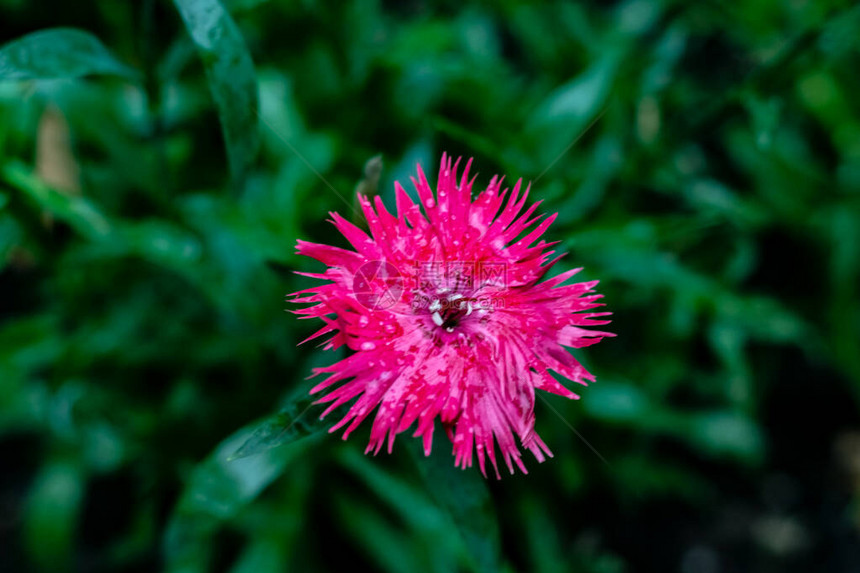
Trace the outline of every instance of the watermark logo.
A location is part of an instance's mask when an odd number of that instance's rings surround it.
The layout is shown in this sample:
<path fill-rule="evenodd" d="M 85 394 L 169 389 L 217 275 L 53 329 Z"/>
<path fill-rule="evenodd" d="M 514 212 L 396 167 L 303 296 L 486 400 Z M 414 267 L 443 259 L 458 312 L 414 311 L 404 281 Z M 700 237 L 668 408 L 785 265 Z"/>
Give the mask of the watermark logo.
<path fill-rule="evenodd" d="M 470 291 L 487 287 L 507 287 L 506 263 L 501 262 L 473 261 L 450 261 L 446 262 L 414 262 L 414 283 L 413 288 L 424 291 L 431 289 L 457 291 Z"/>
<path fill-rule="evenodd" d="M 424 310 L 431 312 L 441 312 L 443 315 L 458 312 L 465 312 L 467 315 L 476 310 L 487 310 L 505 308 L 506 302 L 503 297 L 484 295 L 471 297 L 467 297 L 457 294 L 435 298 L 421 294 L 417 294 L 413 297 L 410 305 L 413 311 Z"/>
<path fill-rule="evenodd" d="M 353 281 L 353 291 L 357 299 L 362 305 L 371 310 L 387 309 L 399 302 L 404 291 L 404 278 L 394 265 L 385 261 L 371 261 L 362 265 L 355 274 Z"/>
<path fill-rule="evenodd" d="M 485 286 L 506 287 L 507 281 L 506 264 L 495 262 L 480 262 L 476 267 L 477 275 L 481 285 Z"/>
<path fill-rule="evenodd" d="M 507 284 L 506 263 L 478 261 L 413 262 L 405 274 L 388 261 L 369 261 L 360 267 L 353 278 L 353 290 L 357 299 L 362 305 L 371 310 L 388 309 L 401 301 L 404 291 L 409 290 L 415 295 L 410 299 L 413 311 L 424 309 L 434 312 L 434 305 L 441 304 L 444 311 L 464 310 L 470 313 L 475 309 L 497 308 L 504 305 L 504 301 L 487 295 L 485 288 L 504 288 Z"/>

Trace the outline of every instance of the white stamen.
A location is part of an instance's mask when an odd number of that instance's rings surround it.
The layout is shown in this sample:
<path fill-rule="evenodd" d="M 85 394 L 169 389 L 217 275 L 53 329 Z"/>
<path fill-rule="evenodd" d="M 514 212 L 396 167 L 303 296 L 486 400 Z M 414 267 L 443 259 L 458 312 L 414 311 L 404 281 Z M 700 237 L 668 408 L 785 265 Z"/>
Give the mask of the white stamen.
<path fill-rule="evenodd" d="M 437 311 L 432 314 L 432 319 L 434 323 L 438 326 L 442 326 L 444 322 L 439 312 Z"/>
<path fill-rule="evenodd" d="M 442 306 L 440 299 L 436 299 L 430 304 L 429 309 L 431 312 L 439 310 Z"/>

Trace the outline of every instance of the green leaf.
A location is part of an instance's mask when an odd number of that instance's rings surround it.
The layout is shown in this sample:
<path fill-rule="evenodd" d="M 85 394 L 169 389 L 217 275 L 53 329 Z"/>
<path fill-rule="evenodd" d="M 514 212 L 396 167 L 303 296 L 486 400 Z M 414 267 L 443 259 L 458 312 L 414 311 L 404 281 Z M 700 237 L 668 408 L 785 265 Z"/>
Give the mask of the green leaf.
<path fill-rule="evenodd" d="M 225 3 L 226 8 L 233 14 L 245 11 L 249 11 L 264 3 L 268 2 L 268 0 L 226 0 Z"/>
<path fill-rule="evenodd" d="M 581 74 L 550 93 L 531 115 L 526 126 L 528 137 L 536 143 L 533 152 L 539 163 L 533 167 L 541 171 L 557 158 L 560 153 L 579 138 L 599 114 L 610 94 L 624 50 L 617 46 L 603 54 L 599 60 Z"/>
<path fill-rule="evenodd" d="M 500 535 L 491 497 L 485 480 L 475 468 L 461 470 L 455 467 L 453 457 L 437 445 L 426 459 L 419 452 L 418 441 L 414 441 L 412 451 L 426 485 L 437 502 L 450 514 L 462 537 L 466 547 L 473 559 L 476 570 L 480 572 L 497 572 L 502 570 L 500 550 Z"/>
<path fill-rule="evenodd" d="M 613 468 L 611 478 L 620 497 L 626 497 L 631 501 L 640 503 L 649 498 L 679 497 L 692 503 L 699 503 L 713 497 L 716 493 L 711 483 L 695 472 L 693 468 L 657 459 L 652 455 L 641 453 L 633 453 L 613 459 Z"/>
<path fill-rule="evenodd" d="M 457 564 L 466 563 L 468 556 L 460 534 L 454 525 L 448 511 L 435 503 L 421 482 L 415 483 L 412 475 L 390 472 L 376 459 L 361 453 L 360 449 L 353 447 L 340 448 L 339 459 L 342 465 L 353 472 L 383 504 L 388 506 L 392 513 L 400 516 L 401 523 L 410 529 L 410 538 L 420 540 L 412 551 L 428 571 L 448 571 L 457 570 Z M 380 504 L 374 504 L 379 511 Z"/>
<path fill-rule="evenodd" d="M 8 262 L 10 255 L 14 249 L 20 242 L 23 236 L 23 232 L 19 224 L 12 217 L 5 213 L 0 213 L 0 270 L 2 270 Z M 0 202 L 4 196 L 0 195 Z"/>
<path fill-rule="evenodd" d="M 764 439 L 759 428 L 754 421 L 739 413 L 728 411 L 714 411 L 708 413 L 700 414 L 693 417 L 690 428 L 690 439 L 701 447 L 704 453 L 717 457 L 726 457 L 733 458 L 750 463 L 760 462 L 764 454 Z"/>
<path fill-rule="evenodd" d="M 233 515 L 239 507 L 252 499 L 280 473 L 286 463 L 283 456 L 269 455 L 231 461 L 226 455 L 248 432 L 242 431 L 225 441 L 210 459 L 202 464 L 196 469 L 180 503 L 181 511 L 205 514 L 218 519 L 225 519 Z"/>
<path fill-rule="evenodd" d="M 533 489 L 525 492 L 518 501 L 520 508 L 520 518 L 526 523 L 530 523 L 530 527 L 524 528 L 523 534 L 529 548 L 530 564 L 530 570 L 539 573 L 560 573 L 571 570 L 570 566 L 564 556 L 560 543 L 559 535 L 550 517 L 550 507 L 540 501 L 539 490 Z"/>
<path fill-rule="evenodd" d="M 58 357 L 64 346 L 63 340 L 59 330 L 57 317 L 47 313 L 26 315 L 16 320 L 6 320 L 0 329 L 0 364 L 3 370 L 10 368 L 25 370 L 38 368 L 50 363 Z"/>
<path fill-rule="evenodd" d="M 794 342 L 799 344 L 807 342 L 810 330 L 798 315 L 775 299 L 758 296 L 741 297 L 729 292 L 713 297 L 715 312 L 721 320 L 738 328 L 751 339 L 775 343 L 787 343 Z"/>
<path fill-rule="evenodd" d="M 165 539 L 167 564 L 166 571 L 187 573 L 208 570 L 212 536 L 221 523 L 235 516 L 239 511 L 250 503 L 273 481 L 282 474 L 291 460 L 302 452 L 303 448 L 284 450 L 269 450 L 257 456 L 234 460 L 230 454 L 241 444 L 248 440 L 252 430 L 246 426 L 223 441 L 209 457 L 195 468 L 184 490 L 169 524 Z"/>
<path fill-rule="evenodd" d="M 202 248 L 198 239 L 183 228 L 165 222 L 161 220 L 154 219 L 118 226 L 119 235 L 122 239 L 118 243 L 118 247 L 126 254 L 136 254 L 146 259 L 169 268 L 181 269 L 198 261 L 201 255 Z"/>
<path fill-rule="evenodd" d="M 157 219 L 153 219 L 131 222 L 113 221 L 95 205 L 83 197 L 65 194 L 50 188 L 20 163 L 11 163 L 1 173 L 10 184 L 22 191 L 33 204 L 68 224 L 81 235 L 99 244 L 99 255 L 124 256 L 137 256 L 168 268 L 182 272 L 200 259 L 202 247 L 198 238 L 182 227 Z M 0 234 L 4 230 L 0 224 Z"/>
<path fill-rule="evenodd" d="M 601 420 L 619 422 L 626 422 L 638 420 L 649 413 L 651 409 L 648 399 L 641 390 L 630 384 L 601 381 L 588 389 L 588 400 L 583 401 L 586 412 Z"/>
<path fill-rule="evenodd" d="M 415 485 L 388 473 L 372 458 L 361 453 L 359 449 L 349 447 L 341 450 L 339 458 L 341 463 L 363 481 L 383 501 L 387 503 L 402 516 L 403 520 L 417 530 L 432 530 L 450 524 L 444 509 L 440 508 L 430 500 L 419 484 Z"/>
<path fill-rule="evenodd" d="M 290 403 L 279 412 L 265 419 L 257 425 L 250 437 L 230 456 L 229 460 L 237 460 L 265 452 L 273 448 L 322 432 L 330 425 L 327 421 L 322 421 L 313 411 L 313 403 L 315 399 L 307 395 L 303 395 Z"/>
<path fill-rule="evenodd" d="M 334 498 L 334 505 L 338 512 L 339 521 L 350 537 L 355 539 L 368 557 L 374 561 L 381 571 L 392 573 L 410 573 L 422 570 L 426 563 L 421 560 L 417 549 L 420 544 L 420 537 L 412 535 L 383 517 L 377 508 L 363 500 L 350 498 L 342 493 L 337 493 Z"/>
<path fill-rule="evenodd" d="M 54 461 L 48 463 L 42 470 L 36 480 L 30 493 L 25 522 L 25 539 L 31 559 L 45 571 L 60 571 L 68 569 L 73 553 L 77 523 L 84 491 L 84 480 L 80 469 L 74 464 L 62 461 Z"/>
<path fill-rule="evenodd" d="M 96 207 L 85 198 L 61 193 L 51 188 L 44 183 L 21 163 L 8 163 L 0 173 L 10 185 L 24 192 L 30 201 L 67 223 L 82 235 L 91 239 L 100 239 L 109 235 L 112 231 L 109 221 Z"/>
<path fill-rule="evenodd" d="M 699 179 L 684 188 L 683 192 L 690 205 L 706 215 L 714 214 L 721 219 L 725 218 L 742 227 L 759 227 L 768 220 L 768 214 L 753 203 L 742 199 L 736 193 L 720 182 L 708 179 Z"/>
<path fill-rule="evenodd" d="M 241 185 L 255 158 L 259 145 L 258 115 L 259 97 L 254 65 L 239 29 L 222 4 L 216 0 L 173 0 L 179 12 L 204 64 L 211 92 L 219 113 L 231 171 L 235 182 Z"/>
<path fill-rule="evenodd" d="M 265 535 L 255 537 L 250 541 L 230 573 L 253 573 L 278 572 L 288 570 L 289 558 L 289 548 L 285 547 L 280 537 L 264 530 Z"/>
<path fill-rule="evenodd" d="M 69 28 L 55 28 L 34 32 L 4 45 L 0 50 L 0 80 L 27 80 L 73 78 L 96 74 L 117 75 L 133 79 L 137 78 L 137 73 L 117 60 L 107 48 L 94 36 L 87 32 Z"/>

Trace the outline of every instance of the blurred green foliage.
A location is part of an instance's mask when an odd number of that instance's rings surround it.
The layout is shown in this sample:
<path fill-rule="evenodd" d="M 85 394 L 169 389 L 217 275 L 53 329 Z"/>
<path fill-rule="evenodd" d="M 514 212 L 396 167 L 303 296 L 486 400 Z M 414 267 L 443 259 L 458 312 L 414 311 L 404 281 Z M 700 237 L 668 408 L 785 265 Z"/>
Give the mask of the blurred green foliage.
<path fill-rule="evenodd" d="M 246 0 L 102 0 L 81 4 L 0 0 L 0 456 L 0 570 L 5 571 L 325 571 L 360 565 L 385 572 L 502 571 L 856 571 L 860 564 L 860 295 L 860 42 L 860 10 L 845 0 L 711 2 L 652 1 L 496 3 Z M 417 162 L 433 172 L 442 151 L 474 158 L 483 184 L 495 173 L 533 181 L 533 197 L 560 216 L 550 232 L 570 254 L 559 267 L 584 266 L 586 279 L 600 279 L 618 337 L 577 355 L 599 379 L 577 403 L 550 396 L 537 403 L 537 426 L 556 458 L 496 483 L 455 469 L 441 432 L 428 460 L 404 434 L 391 456 L 364 457 L 366 427 L 347 443 L 327 434 L 306 397 L 310 369 L 337 360 L 336 354 L 296 345 L 315 328 L 284 313 L 284 295 L 309 283 L 289 271 L 317 268 L 293 255 L 296 238 L 337 241 L 325 219 L 332 209 L 347 214 L 366 161 L 380 152 L 385 160 L 379 192 L 391 206 L 395 179 L 406 183 Z"/>

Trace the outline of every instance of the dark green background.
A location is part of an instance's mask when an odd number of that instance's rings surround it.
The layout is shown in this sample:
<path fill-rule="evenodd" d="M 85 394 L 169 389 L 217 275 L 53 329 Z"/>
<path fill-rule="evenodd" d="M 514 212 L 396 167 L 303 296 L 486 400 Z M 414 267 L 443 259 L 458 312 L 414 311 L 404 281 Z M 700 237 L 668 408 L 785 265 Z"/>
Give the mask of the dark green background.
<path fill-rule="evenodd" d="M 157 0 L 80 2 L 0 0 L 0 571 L 254 572 L 366 570 L 409 573 L 454 571 L 559 572 L 677 571 L 682 573 L 860 571 L 860 106 L 860 9 L 836 0 L 661 1 L 518 3 L 231 0 Z M 302 417 L 310 370 L 340 356 L 297 344 L 317 326 L 285 313 L 284 295 L 310 284 L 291 270 L 318 271 L 319 264 L 293 255 L 296 239 L 339 242 L 325 219 L 332 209 L 347 215 L 366 160 L 381 152 L 385 161 L 379 192 L 392 208 L 393 180 L 407 182 L 418 161 L 433 174 L 442 151 L 474 158 L 480 187 L 496 172 L 533 181 L 533 198 L 560 216 L 546 236 L 570 254 L 558 267 L 585 266 L 582 279 L 599 279 L 618 336 L 577 354 L 598 378 L 577 403 L 551 396 L 537 402 L 537 428 L 557 457 L 541 465 L 527 458 L 530 474 L 484 482 L 476 470 L 456 471 L 442 432 L 428 461 L 405 434 L 391 456 L 364 457 L 367 424 L 346 443 L 325 433 L 311 410 Z"/>

